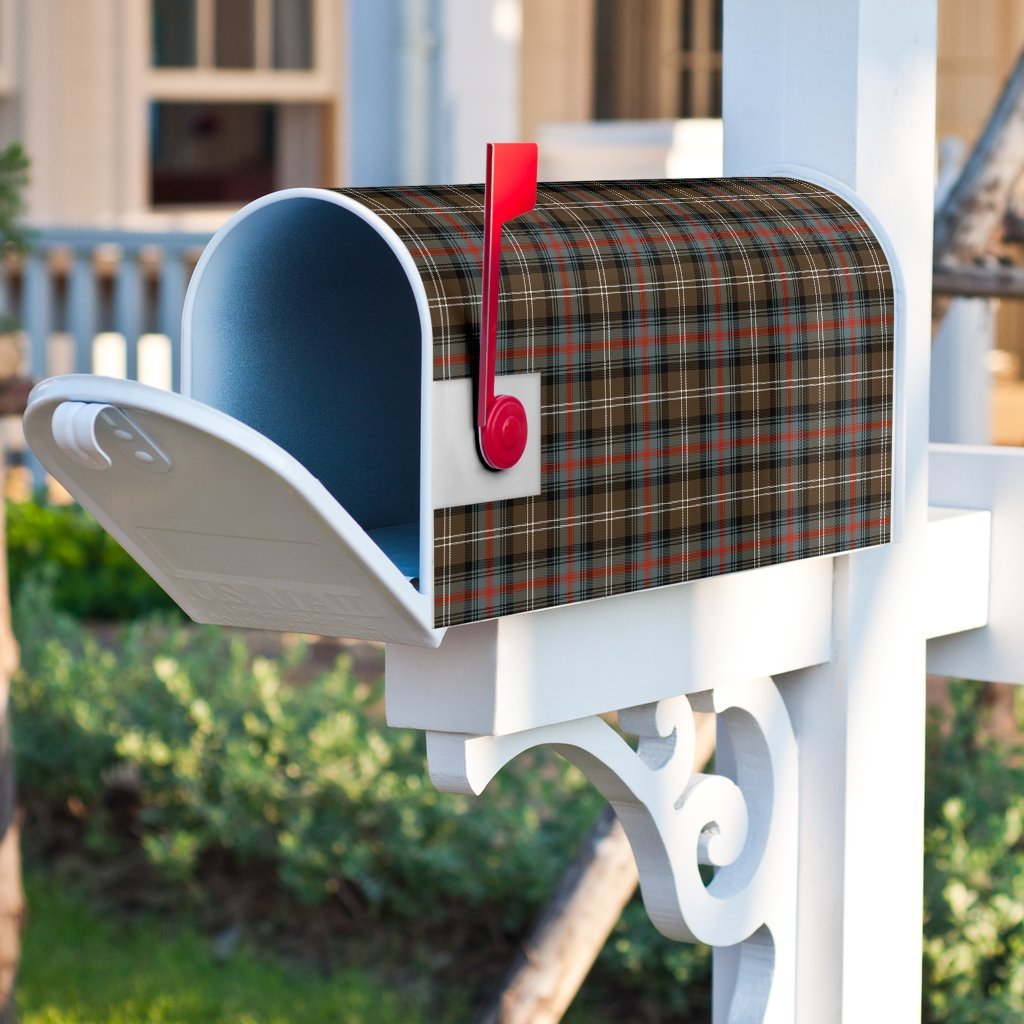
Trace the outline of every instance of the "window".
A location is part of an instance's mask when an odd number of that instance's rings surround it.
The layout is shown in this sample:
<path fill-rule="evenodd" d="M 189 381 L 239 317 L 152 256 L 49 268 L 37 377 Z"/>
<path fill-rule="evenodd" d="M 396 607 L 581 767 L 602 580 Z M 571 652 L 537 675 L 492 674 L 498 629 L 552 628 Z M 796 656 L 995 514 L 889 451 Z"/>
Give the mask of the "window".
<path fill-rule="evenodd" d="M 679 48 L 678 52 L 679 76 L 678 110 L 681 117 L 721 117 L 722 65 L 723 0 L 683 0 L 680 12 Z"/>
<path fill-rule="evenodd" d="M 298 69 L 312 67 L 313 61 L 313 19 L 311 0 L 275 0 L 273 7 L 274 16 L 273 25 L 273 67 L 280 69 Z"/>
<path fill-rule="evenodd" d="M 339 94 L 337 0 L 150 0 L 148 69 L 143 73 L 148 112 L 148 180 L 144 198 L 151 208 L 237 206 L 273 190 L 298 185 L 335 185 L 334 123 Z"/>
<path fill-rule="evenodd" d="M 255 0 L 217 0 L 214 9 L 213 43 L 214 65 L 219 68 L 252 68 L 256 66 Z"/>
<path fill-rule="evenodd" d="M 596 0 L 594 104 L 595 116 L 600 119 L 696 117 L 719 117 L 721 113 L 722 22 L 723 0 L 635 0 L 627 5 L 619 0 Z"/>
<path fill-rule="evenodd" d="M 196 35 L 196 0 L 153 0 L 152 28 L 153 32 L 153 65 L 159 67 L 194 67 L 197 60 Z"/>
<path fill-rule="evenodd" d="M 152 0 L 152 53 L 154 68 L 282 70 L 311 70 L 314 65 L 313 31 L 314 27 L 313 0 Z"/>
<path fill-rule="evenodd" d="M 233 204 L 247 202 L 275 188 L 274 159 L 277 130 L 277 108 L 272 104 L 158 103 L 152 104 L 151 203 L 156 206 L 174 204 Z"/>

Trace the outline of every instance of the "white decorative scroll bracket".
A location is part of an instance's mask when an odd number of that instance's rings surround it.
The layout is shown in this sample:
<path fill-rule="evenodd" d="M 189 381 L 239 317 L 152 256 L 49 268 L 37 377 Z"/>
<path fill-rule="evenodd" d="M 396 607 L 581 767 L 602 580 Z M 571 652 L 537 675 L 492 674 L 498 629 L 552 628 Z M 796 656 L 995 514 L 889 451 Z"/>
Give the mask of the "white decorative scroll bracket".
<path fill-rule="evenodd" d="M 427 732 L 427 752 L 432 781 L 441 790 L 479 794 L 502 767 L 529 748 L 548 745 L 579 767 L 615 809 L 629 837 L 637 861 L 644 904 L 655 926 L 669 938 L 707 943 L 716 948 L 715 1024 L 780 1024 L 794 1020 L 798 789 L 797 746 L 787 709 L 772 679 L 761 678 L 619 711 L 621 729 L 639 737 L 636 751 L 607 722 L 595 716 L 499 736 Z M 708 775 L 692 771 L 695 740 L 694 710 L 718 714 L 717 775 Z M 706 884 L 699 873 L 702 863 L 714 866 L 713 879 Z"/>

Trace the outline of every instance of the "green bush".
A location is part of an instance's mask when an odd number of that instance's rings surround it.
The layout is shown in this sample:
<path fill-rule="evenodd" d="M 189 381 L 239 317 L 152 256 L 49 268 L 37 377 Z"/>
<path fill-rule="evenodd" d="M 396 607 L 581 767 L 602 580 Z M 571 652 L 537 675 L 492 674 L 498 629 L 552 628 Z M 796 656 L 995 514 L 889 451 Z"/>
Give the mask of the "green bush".
<path fill-rule="evenodd" d="M 155 617 L 126 626 L 116 647 L 105 648 L 72 619 L 55 610 L 48 584 L 29 578 L 20 587 L 14 622 L 22 647 L 22 668 L 12 690 L 22 793 L 59 809 L 72 801 L 86 821 L 88 842 L 97 850 L 114 849 L 119 839 L 108 796 L 112 787 L 133 787 L 139 809 L 131 827 L 152 862 L 171 879 L 195 888 L 201 885 L 203 859 L 214 852 L 239 866 L 273 864 L 284 888 L 311 906 L 353 897 L 369 916 L 398 922 L 411 935 L 500 932 L 511 940 L 531 923 L 601 809 L 601 800 L 578 771 L 548 751 L 526 756 L 497 778 L 480 799 L 438 793 L 427 779 L 421 733 L 387 728 L 381 721 L 382 685 L 354 682 L 345 660 L 309 682 L 290 684 L 287 677 L 304 655 L 300 649 L 281 662 L 253 656 L 240 634 Z M 707 995 L 681 989 L 677 982 L 706 975 L 706 953 L 662 940 L 643 916 L 633 912 L 621 926 L 603 959 L 603 974 L 635 983 L 679 1012 Z"/>
<path fill-rule="evenodd" d="M 73 801 L 86 821 L 88 842 L 100 851 L 117 845 L 117 827 L 107 802 L 112 788 L 128 785 L 137 792 L 138 812 L 131 826 L 151 861 L 169 877 L 196 889 L 203 857 L 215 851 L 239 864 L 273 865 L 284 888 L 311 906 L 354 895 L 367 914 L 400 921 L 407 930 L 496 928 L 511 937 L 529 925 L 600 809 L 600 801 L 576 770 L 546 753 L 525 758 L 502 773 L 480 800 L 437 793 L 426 778 L 421 736 L 380 724 L 381 685 L 354 682 L 344 661 L 308 683 L 290 684 L 287 677 L 304 655 L 300 648 L 280 662 L 254 657 L 238 633 L 184 625 L 176 616 L 151 617 L 125 627 L 119 645 L 108 649 L 59 608 L 94 615 L 129 608 L 140 570 L 79 510 L 12 506 L 11 521 L 16 583 L 15 619 L 24 663 L 12 691 L 22 792 L 59 808 Z M 1024 1020 L 1024 743 L 1009 748 L 990 738 L 977 685 L 957 684 L 951 714 L 929 722 L 925 836 L 924 1020 L 932 1024 L 994 1023 Z M 707 998 L 708 951 L 662 940 L 634 900 L 615 930 L 589 985 L 626 982 L 678 1015 L 703 1012 Z M 29 551 L 45 570 L 27 572 Z"/>
<path fill-rule="evenodd" d="M 992 738 L 986 722 L 982 687 L 972 683 L 957 683 L 952 686 L 953 713 L 932 719 L 929 730 L 925 844 L 925 1020 L 931 1022 L 1008 1024 L 1024 1019 L 1024 749 L 1019 742 L 1010 747 Z"/>
<path fill-rule="evenodd" d="M 69 614 L 88 619 L 127 620 L 157 610 L 175 610 L 176 606 L 166 594 L 86 511 L 77 505 L 53 506 L 32 502 L 8 502 L 6 507 L 9 569 L 12 594 L 17 596 L 26 578 L 44 576 L 50 581 L 56 606 Z"/>
<path fill-rule="evenodd" d="M 558 815 L 529 810 L 546 804 L 541 791 L 556 784 L 534 773 L 514 773 L 478 816 L 473 800 L 439 794 L 426 781 L 420 734 L 387 729 L 373 712 L 382 698 L 379 685 L 354 684 L 343 660 L 331 671 L 299 686 L 284 682 L 288 665 L 251 655 L 242 637 L 210 627 L 186 627 L 156 619 L 126 627 L 116 648 L 104 649 L 87 633 L 48 608 L 45 589 L 28 584 L 16 606 L 16 627 L 22 643 L 23 669 L 11 694 L 18 721 L 19 770 L 23 789 L 62 802 L 70 794 L 85 806 L 97 828 L 106 828 L 102 799 L 111 779 L 130 779 L 138 788 L 141 807 L 138 826 L 150 858 L 175 877 L 191 878 L 200 853 L 218 847 L 244 862 L 274 860 L 284 885 L 313 903 L 345 882 L 356 884 L 369 903 L 411 915 L 427 913 L 439 895 L 474 903 L 515 892 L 512 914 L 528 899 L 535 903 L 558 864 L 557 852 L 574 843 L 594 809 L 593 801 L 570 800 Z M 567 767 L 556 780 L 569 794 L 583 789 L 582 777 Z"/>

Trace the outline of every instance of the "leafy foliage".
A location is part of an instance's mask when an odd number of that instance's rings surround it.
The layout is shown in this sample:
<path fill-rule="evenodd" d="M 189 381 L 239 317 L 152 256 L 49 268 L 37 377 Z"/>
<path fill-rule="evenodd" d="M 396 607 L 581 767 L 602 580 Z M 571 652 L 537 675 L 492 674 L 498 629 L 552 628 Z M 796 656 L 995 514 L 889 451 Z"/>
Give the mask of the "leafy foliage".
<path fill-rule="evenodd" d="M 115 847 L 120 833 L 109 802 L 112 790 L 130 788 L 136 807 L 131 825 L 152 864 L 169 878 L 199 890 L 204 859 L 214 852 L 239 866 L 272 864 L 283 888 L 311 907 L 345 900 L 376 919 L 396 922 L 412 936 L 447 927 L 465 932 L 468 920 L 513 937 L 531 922 L 599 809 L 600 801 L 574 769 L 542 753 L 505 770 L 480 800 L 437 793 L 426 779 L 421 737 L 380 724 L 381 686 L 354 681 L 344 660 L 306 684 L 288 681 L 304 655 L 300 647 L 281 661 L 255 657 L 238 633 L 187 626 L 172 612 L 126 625 L 117 645 L 106 647 L 64 612 L 97 617 L 169 606 L 162 593 L 83 511 L 15 504 L 8 509 L 16 624 L 24 664 L 12 691 L 22 792 L 59 808 L 73 802 L 86 822 L 88 842 L 98 851 Z M 1024 744 L 1004 745 L 991 738 L 978 685 L 957 684 L 951 712 L 930 721 L 926 805 L 924 1020 L 930 1024 L 1001 1024 L 1024 1019 Z M 706 1012 L 709 951 L 662 940 L 635 900 L 623 915 L 587 987 L 626 983 L 681 1019 Z"/>
<path fill-rule="evenodd" d="M 926 789 L 925 874 L 925 1021 L 961 1024 L 1008 1024 L 1024 1019 L 1024 748 L 1019 743 L 1010 748 L 994 739 L 987 727 L 980 685 L 959 682 L 952 687 L 953 713 L 933 720 L 929 733 L 929 771 Z"/>
<path fill-rule="evenodd" d="M 23 252 L 30 246 L 31 232 L 19 223 L 24 210 L 23 189 L 28 183 L 29 160 L 20 144 L 12 143 L 0 152 L 0 250 Z"/>
<path fill-rule="evenodd" d="M 29 180 L 29 159 L 20 144 L 12 143 L 0 152 L 0 258 L 11 253 L 24 253 L 31 247 L 33 232 L 21 223 L 21 217 L 25 211 L 23 191 Z M 18 322 L 7 313 L 0 313 L 0 334 L 15 331 L 19 328 Z"/>
<path fill-rule="evenodd" d="M 710 985 L 711 949 L 707 946 L 686 944 L 666 939 L 654 929 L 639 897 L 635 896 L 625 909 L 598 961 L 594 974 L 627 983 L 637 994 L 637 999 L 652 1004 L 647 1018 L 656 1020 L 654 1007 L 669 1008 L 684 1019 L 704 1022 L 711 1019 Z M 586 1020 L 586 1016 L 579 1016 L 581 1024 Z"/>
<path fill-rule="evenodd" d="M 471 929 L 513 937 L 529 926 L 600 810 L 601 802 L 578 771 L 548 752 L 520 760 L 477 799 L 440 793 L 428 782 L 420 733 L 387 728 L 381 721 L 382 686 L 354 681 L 344 660 L 307 683 L 288 682 L 303 656 L 300 648 L 280 661 L 253 656 L 240 634 L 155 616 L 125 627 L 116 646 L 106 647 L 53 606 L 51 585 L 30 577 L 22 582 L 15 606 L 15 627 L 22 646 L 22 669 L 11 691 L 18 728 L 16 748 L 23 794 L 57 808 L 72 804 L 86 821 L 88 842 L 96 850 L 112 850 L 119 840 L 110 790 L 130 787 L 138 808 L 130 827 L 159 871 L 196 891 L 202 884 L 202 864 L 213 852 L 238 866 L 273 864 L 282 886 L 310 907 L 342 900 L 378 920 L 397 922 L 410 937 Z M 631 914 L 604 956 L 602 974 L 641 985 L 666 1006 L 684 1010 L 695 996 L 679 988 L 678 981 L 706 974 L 705 954 L 660 938 L 642 913 Z"/>
<path fill-rule="evenodd" d="M 587 821 L 572 800 L 566 814 L 545 816 L 528 808 L 545 805 L 540 791 L 557 784 L 528 773 L 517 774 L 489 805 L 487 815 L 473 815 L 470 799 L 440 795 L 426 781 L 421 738 L 417 733 L 388 730 L 372 712 L 381 700 L 380 687 L 354 683 L 344 662 L 307 684 L 289 686 L 283 675 L 288 666 L 252 655 L 241 637 L 213 628 L 185 628 L 154 620 L 126 627 L 116 649 L 106 649 L 59 615 L 46 615 L 45 591 L 29 586 L 18 603 L 16 627 L 22 639 L 24 670 L 12 693 L 19 724 L 18 745 L 22 786 L 60 801 L 72 793 L 88 809 L 96 828 L 106 828 L 102 797 L 111 779 L 132 779 L 142 805 L 137 825 L 150 858 L 170 874 L 190 879 L 201 853 L 217 847 L 242 862 L 271 859 L 278 864 L 282 883 L 313 904 L 343 884 L 355 884 L 369 904 L 413 917 L 431 912 L 440 890 L 450 899 L 479 904 L 497 893 L 515 892 L 508 915 L 515 918 L 525 899 L 536 904 L 557 866 L 557 851 L 570 846 Z M 582 789 L 582 779 L 567 768 L 556 780 L 570 793 Z"/>
<path fill-rule="evenodd" d="M 77 505 L 54 506 L 30 502 L 8 502 L 7 507 L 8 556 L 12 593 L 16 597 L 28 572 L 49 578 L 56 607 L 69 614 L 84 618 L 113 620 L 130 619 L 155 610 L 171 610 L 177 608 L 166 594 L 86 511 Z"/>

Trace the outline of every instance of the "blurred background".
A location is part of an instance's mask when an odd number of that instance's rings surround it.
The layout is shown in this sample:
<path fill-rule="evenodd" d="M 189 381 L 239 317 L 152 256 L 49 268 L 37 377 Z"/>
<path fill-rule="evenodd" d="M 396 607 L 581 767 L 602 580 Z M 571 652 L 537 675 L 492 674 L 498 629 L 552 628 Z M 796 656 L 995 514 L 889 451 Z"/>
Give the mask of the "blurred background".
<path fill-rule="evenodd" d="M 28 382 L 63 372 L 98 372 L 176 389 L 180 382 L 180 317 L 189 276 L 212 232 L 245 203 L 277 188 L 480 182 L 486 141 L 538 141 L 543 179 L 710 176 L 722 172 L 722 0 L 0 0 L 0 152 L 20 143 L 30 165 L 0 158 L 0 428 L 17 656 L 0 600 L 0 721 L 10 674 L 15 753 L 0 726 L 0 1024 L 12 1022 L 11 986 L 24 907 L 18 887 L 17 838 L 21 831 L 29 909 L 17 993 L 23 1024 L 316 1024 L 558 1020 L 577 989 L 561 993 L 558 1009 L 498 1012 L 533 922 L 556 903 L 606 831 L 601 802 L 574 770 L 544 753 L 520 763 L 478 802 L 435 793 L 425 777 L 421 736 L 384 728 L 381 707 L 382 652 L 377 646 L 193 627 L 80 508 L 72 507 L 26 451 L 3 379 Z M 1015 690 L 935 682 L 929 750 L 923 1016 L 927 1021 L 1024 1020 L 1024 711 Z M 935 440 L 1024 444 L 1024 283 L 997 293 L 936 299 L 931 433 Z M 1011 84 L 1024 44 L 1024 5 L 1017 0 L 939 0 L 936 209 L 943 210 L 1001 95 L 1024 103 Z M 660 940 L 635 901 L 614 907 L 576 959 L 583 973 L 599 958 L 566 1020 L 696 1023 L 708 1020 L 708 950 Z M 972 268 L 1015 271 L 1024 260 L 1024 191 L 1016 174 L 982 253 L 970 254 Z M 15 803 L 9 769 L 15 757 L 21 784 Z M 636 884 L 624 867 L 623 903 Z"/>
<path fill-rule="evenodd" d="M 36 242 L 25 258 L 9 259 L 0 280 L 0 309 L 19 327 L 22 367 L 33 378 L 73 370 L 125 375 L 170 388 L 178 384 L 180 308 L 191 267 L 212 231 L 244 203 L 275 188 L 481 181 L 485 141 L 524 139 L 540 142 L 542 179 L 696 176 L 721 172 L 722 0 L 60 0 L 0 0 L 0 145 L 20 141 L 33 165 L 24 198 Z M 1024 326 L 1019 300 L 962 305 L 948 330 L 962 339 L 936 350 L 935 439 L 1024 441 L 1024 403 L 1019 386 Z M 1013 0 L 940 0 L 939 19 L 937 196 L 940 202 L 981 133 L 1024 41 L 1024 8 Z M 7 447 L 18 450 L 17 427 L 7 424 Z"/>

